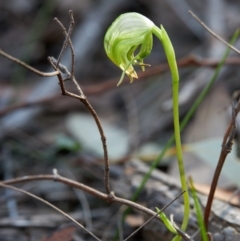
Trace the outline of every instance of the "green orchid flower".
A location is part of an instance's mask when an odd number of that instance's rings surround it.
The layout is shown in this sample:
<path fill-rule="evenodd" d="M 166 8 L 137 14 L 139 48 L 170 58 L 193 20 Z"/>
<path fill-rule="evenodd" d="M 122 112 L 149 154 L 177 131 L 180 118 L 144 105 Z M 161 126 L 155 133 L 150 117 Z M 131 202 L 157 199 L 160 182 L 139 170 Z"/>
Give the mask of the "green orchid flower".
<path fill-rule="evenodd" d="M 161 41 L 167 55 L 167 51 L 173 53 L 172 59 L 176 59 L 175 58 L 174 52 L 170 41 L 164 28 L 161 25 L 161 29 L 156 26 L 153 22 L 144 16 L 138 13 L 126 13 L 119 16 L 112 24 L 108 29 L 105 35 L 104 40 L 104 47 L 107 55 L 112 61 L 114 63 L 123 70 L 123 73 L 120 80 L 118 84 L 119 86 L 121 84 L 125 74 L 129 76 L 131 83 L 134 78 L 138 78 L 136 71 L 134 69 L 133 65 L 141 65 L 143 72 L 148 64 L 144 64 L 143 59 L 149 55 L 152 50 L 153 38 L 153 34 Z M 178 73 L 175 65 L 175 73 L 178 79 Z M 138 53 L 134 55 L 138 48 L 139 49 Z M 171 51 L 167 50 L 171 47 Z M 175 61 L 171 61 L 173 65 Z"/>
<path fill-rule="evenodd" d="M 158 27 L 150 20 L 141 14 L 135 13 L 126 13 L 119 16 L 108 29 L 104 38 L 104 47 L 107 55 L 118 67 L 122 69 L 123 73 L 117 86 L 121 84 L 125 74 L 127 74 L 132 82 L 134 78 L 138 78 L 137 74 L 133 66 L 137 65 L 141 66 L 143 71 L 144 71 L 146 64 L 142 61 L 151 53 L 153 41 L 153 35 L 159 39 L 163 46 L 171 72 L 172 78 L 173 100 L 174 137 L 175 135 L 177 157 L 181 183 L 183 192 L 185 190 L 187 191 L 183 194 L 184 202 L 184 216 L 181 228 L 184 232 L 188 223 L 190 209 L 189 208 L 189 197 L 188 195 L 186 179 L 182 154 L 179 120 L 178 98 L 179 82 L 179 77 L 175 54 L 172 44 L 163 26 Z M 171 228 L 166 218 L 162 216 L 165 224 Z M 181 240 L 181 236 L 178 235 L 172 240 L 177 241 Z"/>
<path fill-rule="evenodd" d="M 112 61 L 114 63 L 123 70 L 123 74 L 118 84 L 120 86 L 125 73 L 129 76 L 131 83 L 134 78 L 138 78 L 137 74 L 134 69 L 132 65 L 141 65 L 144 72 L 145 65 L 143 62 L 143 58 L 147 57 L 151 53 L 152 47 L 152 28 L 155 26 L 154 23 L 144 16 L 140 14 L 136 13 L 127 13 L 119 16 L 112 24 L 107 31 L 104 40 L 104 47 L 106 52 L 108 56 Z M 134 57 L 134 52 L 140 47 L 138 54 Z"/>

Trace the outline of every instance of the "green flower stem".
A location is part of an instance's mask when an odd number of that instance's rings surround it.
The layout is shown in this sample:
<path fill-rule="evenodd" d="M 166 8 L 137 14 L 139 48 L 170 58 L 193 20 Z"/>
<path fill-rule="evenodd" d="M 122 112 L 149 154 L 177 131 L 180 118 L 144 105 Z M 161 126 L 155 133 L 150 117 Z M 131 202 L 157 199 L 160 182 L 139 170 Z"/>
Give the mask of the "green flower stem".
<path fill-rule="evenodd" d="M 182 149 L 180 132 L 179 115 L 178 99 L 179 85 L 179 77 L 175 54 L 172 44 L 163 26 L 161 26 L 161 32 L 159 32 L 160 30 L 156 27 L 153 28 L 153 34 L 155 34 L 159 39 L 162 42 L 164 49 L 169 65 L 171 72 L 172 78 L 173 100 L 173 111 L 174 127 L 174 131 L 176 146 L 177 157 L 178 161 L 178 165 L 181 183 L 182 191 L 187 191 L 183 194 L 184 204 L 184 215 L 182 224 L 181 228 L 184 232 L 186 230 L 188 223 L 190 211 L 189 204 L 189 195 L 187 189 L 187 183 L 185 174 L 183 158 L 182 153 Z M 176 240 L 181 240 L 181 239 L 180 235 Z"/>
<path fill-rule="evenodd" d="M 182 229 L 185 231 L 188 223 L 189 215 L 189 198 L 187 190 L 187 184 L 185 176 L 180 133 L 178 100 L 179 82 L 179 77 L 175 54 L 172 44 L 163 26 L 159 28 L 151 21 L 141 14 L 135 13 L 127 13 L 119 16 L 108 29 L 104 38 L 104 47 L 107 55 L 115 64 L 123 70 L 123 74 L 118 84 L 121 84 L 124 74 L 128 74 L 131 83 L 135 77 L 137 79 L 137 74 L 132 65 L 140 65 L 144 71 L 144 65 L 143 59 L 151 53 L 152 47 L 152 35 L 156 36 L 162 44 L 170 67 L 172 77 L 173 99 L 173 108 L 174 132 L 176 143 L 177 156 L 182 190 L 186 191 L 183 196 L 184 200 L 184 216 L 182 225 Z M 138 47 L 140 48 L 139 52 L 135 55 L 133 54 Z M 181 238 L 179 235 L 179 241 Z"/>
<path fill-rule="evenodd" d="M 216 68 L 213 75 L 209 81 L 199 95 L 181 122 L 180 127 L 181 132 L 186 126 L 205 97 L 207 95 L 214 84 L 230 52 L 230 51 L 229 47 L 224 54 L 220 62 Z M 162 150 L 158 156 L 151 165 L 148 171 L 144 176 L 139 186 L 133 194 L 131 200 L 136 202 L 138 198 L 145 185 L 151 176 L 152 173 L 162 160 L 164 157 L 167 151 L 172 145 L 174 143 L 175 137 L 176 136 L 172 135 L 167 142 Z M 237 30 L 231 39 L 230 43 L 233 44 L 239 36 L 240 32 L 239 30 Z M 128 207 L 123 214 L 123 220 L 125 220 L 126 216 L 130 213 L 131 209 L 131 208 Z"/>

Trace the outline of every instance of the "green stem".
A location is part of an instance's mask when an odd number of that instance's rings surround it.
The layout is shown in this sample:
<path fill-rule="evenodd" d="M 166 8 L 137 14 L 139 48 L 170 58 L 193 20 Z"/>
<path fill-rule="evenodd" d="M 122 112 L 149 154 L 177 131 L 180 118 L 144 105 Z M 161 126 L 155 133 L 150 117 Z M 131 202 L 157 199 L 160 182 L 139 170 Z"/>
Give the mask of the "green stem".
<path fill-rule="evenodd" d="M 199 95 L 181 122 L 180 127 L 181 132 L 186 126 L 203 100 L 210 90 L 214 84 L 224 64 L 229 53 L 229 49 L 227 49 L 222 58 L 220 62 L 216 68 L 211 78 Z M 169 139 L 161 152 L 155 160 L 151 165 L 148 171 L 144 176 L 140 184 L 136 190 L 133 194 L 131 200 L 136 202 L 138 198 L 145 185 L 151 176 L 153 171 L 154 171 L 161 161 L 165 155 L 167 151 L 172 145 L 174 143 L 175 137 L 173 134 Z M 239 30 L 237 30 L 234 34 L 232 38 L 230 43 L 233 44 L 236 40 L 239 35 Z M 125 220 L 126 216 L 130 213 L 131 209 L 129 206 L 124 212 L 123 215 L 122 220 Z M 154 31 L 154 33 L 160 40 L 162 37 L 161 31 L 159 34 L 159 28 L 158 31 Z"/>
<path fill-rule="evenodd" d="M 187 191 L 183 194 L 184 204 L 184 215 L 182 224 L 181 228 L 184 232 L 186 230 L 188 223 L 190 211 L 189 202 L 189 197 L 187 189 L 187 183 L 185 175 L 184 165 L 182 153 L 182 149 L 180 132 L 179 115 L 178 99 L 179 85 L 179 77 L 175 54 L 173 47 L 169 38 L 164 28 L 161 25 L 161 34 L 157 28 L 154 28 L 154 34 L 159 38 L 163 45 L 165 53 L 166 54 L 169 65 L 171 72 L 172 77 L 173 99 L 173 111 L 174 127 L 174 131 L 176 146 L 177 157 L 178 161 L 178 165 L 181 183 L 182 191 Z M 181 239 L 180 235 L 179 237 L 174 239 L 178 240 L 182 240 Z"/>

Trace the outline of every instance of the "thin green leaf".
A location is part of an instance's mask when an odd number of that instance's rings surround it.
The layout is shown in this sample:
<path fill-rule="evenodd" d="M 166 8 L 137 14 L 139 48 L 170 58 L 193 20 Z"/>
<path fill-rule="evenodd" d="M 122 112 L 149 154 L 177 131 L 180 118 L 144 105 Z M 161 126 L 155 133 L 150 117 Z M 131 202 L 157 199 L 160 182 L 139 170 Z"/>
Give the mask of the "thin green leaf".
<path fill-rule="evenodd" d="M 208 241 L 208 239 L 206 229 L 204 222 L 203 216 L 201 208 L 197 195 L 196 191 L 194 187 L 192 178 L 190 176 L 189 181 L 191 191 L 194 201 L 194 205 L 196 212 L 197 216 L 198 224 L 200 228 L 201 236 L 203 241 Z"/>
<path fill-rule="evenodd" d="M 176 235 L 178 234 L 176 230 L 169 219 L 167 217 L 163 212 L 159 212 L 161 211 L 156 207 L 157 212 L 159 213 L 158 215 L 160 219 L 161 219 L 169 231 Z"/>

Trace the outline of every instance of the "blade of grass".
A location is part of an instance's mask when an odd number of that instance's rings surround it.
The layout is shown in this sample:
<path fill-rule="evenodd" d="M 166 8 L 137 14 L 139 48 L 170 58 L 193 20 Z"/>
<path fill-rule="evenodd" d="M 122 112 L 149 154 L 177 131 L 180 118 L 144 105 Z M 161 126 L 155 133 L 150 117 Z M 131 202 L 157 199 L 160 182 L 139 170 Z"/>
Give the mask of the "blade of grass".
<path fill-rule="evenodd" d="M 189 178 L 189 182 L 191 191 L 194 201 L 194 205 L 196 212 L 198 223 L 198 224 L 200 228 L 201 236 L 203 241 L 208 241 L 207 233 L 206 228 L 204 222 L 203 215 L 199 201 L 197 195 L 196 191 L 194 187 L 192 178 L 190 176 Z"/>

